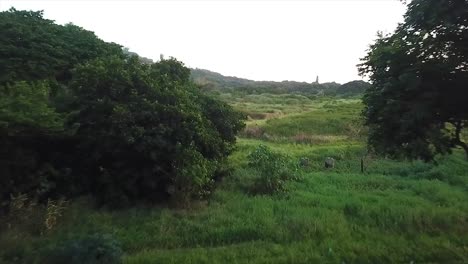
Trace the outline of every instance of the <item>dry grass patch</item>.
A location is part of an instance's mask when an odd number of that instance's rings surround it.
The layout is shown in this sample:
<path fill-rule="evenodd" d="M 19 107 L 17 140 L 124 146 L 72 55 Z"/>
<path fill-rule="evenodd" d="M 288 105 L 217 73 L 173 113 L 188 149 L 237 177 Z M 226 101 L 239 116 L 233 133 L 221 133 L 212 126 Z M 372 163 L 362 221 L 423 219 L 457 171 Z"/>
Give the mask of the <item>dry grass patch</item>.
<path fill-rule="evenodd" d="M 289 138 L 291 140 L 290 141 L 301 144 L 318 144 L 331 143 L 339 141 L 343 141 L 348 139 L 348 136 L 340 135 L 319 135 L 303 133 L 299 133 Z"/>

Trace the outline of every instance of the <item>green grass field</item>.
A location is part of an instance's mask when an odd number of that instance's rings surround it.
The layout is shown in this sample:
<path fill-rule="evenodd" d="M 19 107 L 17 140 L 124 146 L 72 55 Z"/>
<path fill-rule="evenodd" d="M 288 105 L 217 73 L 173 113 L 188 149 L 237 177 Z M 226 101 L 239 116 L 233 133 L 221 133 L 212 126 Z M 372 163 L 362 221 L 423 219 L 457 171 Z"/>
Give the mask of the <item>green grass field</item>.
<path fill-rule="evenodd" d="M 359 116 L 362 106 L 359 100 L 312 99 L 301 96 L 252 95 L 241 97 L 226 94 L 219 96 L 244 112 L 258 114 L 249 120 L 246 129 L 254 132 L 244 132 L 238 140 L 236 152 L 228 160 L 233 169 L 232 175 L 223 179 L 209 200 L 195 203 L 190 208 L 178 209 L 163 207 L 143 207 L 112 211 L 94 209 L 85 198 L 70 203 L 55 228 L 40 235 L 21 225 L 15 226 L 0 235 L 0 248 L 7 254 L 33 255 L 36 249 L 84 234 L 99 233 L 111 234 L 119 241 L 124 252 L 124 263 L 364 263 L 468 263 L 468 164 L 460 150 L 451 155 L 437 158 L 437 164 L 428 164 L 418 161 L 394 161 L 366 154 L 365 135 Z M 249 191 L 259 175 L 247 162 L 247 156 L 261 144 L 268 146 L 272 151 L 289 156 L 292 161 L 308 160 L 307 166 L 301 167 L 302 180 L 288 182 L 288 192 L 276 195 L 254 195 Z M 337 165 L 332 169 L 325 169 L 323 165 L 325 157 L 334 157 Z M 360 161 L 364 156 L 366 172 L 360 172 Z"/>

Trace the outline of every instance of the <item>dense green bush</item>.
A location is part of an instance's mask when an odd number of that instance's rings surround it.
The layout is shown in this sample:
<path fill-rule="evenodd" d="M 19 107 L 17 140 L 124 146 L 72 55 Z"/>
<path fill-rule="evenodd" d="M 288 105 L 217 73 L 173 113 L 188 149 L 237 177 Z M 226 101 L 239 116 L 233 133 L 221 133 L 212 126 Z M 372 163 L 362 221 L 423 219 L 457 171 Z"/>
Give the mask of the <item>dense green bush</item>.
<path fill-rule="evenodd" d="M 43 11 L 33 11 L 17 10 L 13 8 L 0 14 L 0 69 L 0 85 L 17 81 L 32 81 L 48 79 L 56 79 L 63 83 L 71 79 L 71 70 L 79 63 L 101 57 L 106 57 L 112 54 L 123 57 L 121 46 L 114 43 L 107 43 L 96 37 L 94 33 L 72 24 L 59 25 L 43 17 Z"/>
<path fill-rule="evenodd" d="M 51 164 L 56 157 L 56 150 L 66 146 L 62 140 L 64 116 L 56 111 L 50 104 L 49 97 L 51 90 L 51 85 L 49 81 L 17 81 L 0 87 L 0 200 L 7 202 L 12 194 L 24 193 L 33 194 L 39 196 L 49 191 L 51 184 L 50 179 L 57 176 L 58 172 Z"/>
<path fill-rule="evenodd" d="M 79 159 L 74 151 L 77 138 L 70 137 L 70 131 L 64 130 L 64 123 L 69 111 L 63 107 L 72 97 L 67 86 L 72 77 L 72 71 L 77 65 L 92 60 L 113 55 L 123 59 L 124 55 L 119 45 L 102 41 L 91 32 L 71 24 L 62 26 L 43 18 L 43 12 L 19 11 L 13 8 L 0 14 L 0 66 L 1 70 L 0 75 L 0 176 L 0 200 L 5 202 L 0 205 L 0 210 L 7 204 L 11 194 L 27 193 L 32 196 L 37 196 L 46 202 L 48 196 L 56 196 L 59 189 L 63 194 L 75 189 L 70 178 L 71 167 L 79 165 L 74 161 Z"/>
<path fill-rule="evenodd" d="M 42 13 L 12 10 L 0 13 L 0 27 L 12 26 L 7 35 L 24 38 L 25 42 L 36 40 L 39 46 L 58 45 L 62 52 L 43 54 L 41 49 L 28 50 L 38 56 L 27 57 L 25 45 L 12 46 L 3 39 L 0 43 L 0 50 L 9 49 L 0 65 L 9 64 L 6 74 L 0 75 L 0 170 L 2 174 L 0 192 L 1 200 L 8 200 L 11 194 L 24 193 L 43 201 L 50 197 L 92 194 L 99 202 L 113 206 L 124 206 L 140 201 L 160 202 L 172 197 L 178 197 L 185 202 L 190 199 L 203 197 L 210 193 L 216 173 L 228 155 L 232 152 L 237 132 L 243 128 L 243 115 L 235 111 L 228 105 L 203 95 L 190 79 L 190 70 L 173 58 L 154 63 L 142 63 L 138 57 L 124 54 L 118 45 L 101 41 L 92 33 L 72 25 L 61 26 L 42 18 Z M 8 62 L 20 59 L 40 63 L 41 56 L 50 56 L 42 65 L 41 74 L 31 75 L 18 64 Z M 72 59 L 64 66 L 61 55 L 73 53 Z M 51 39 L 44 37 L 50 29 L 56 31 Z M 40 36 L 35 37 L 33 27 L 38 27 Z"/>
<path fill-rule="evenodd" d="M 77 68 L 70 86 L 77 98 L 70 106 L 72 114 L 67 123 L 70 130 L 76 128 L 74 136 L 79 138 L 78 152 L 83 154 L 81 173 L 85 178 L 87 190 L 105 201 L 112 201 L 122 204 L 139 200 L 160 200 L 166 196 L 189 197 L 199 197 L 210 190 L 217 165 L 232 151 L 236 133 L 243 127 L 240 115 L 235 112 L 226 104 L 204 97 L 189 81 L 188 69 L 174 59 L 164 60 L 149 66 L 141 64 L 134 57 L 125 61 L 116 58 L 92 62 Z"/>
<path fill-rule="evenodd" d="M 252 152 L 247 156 L 249 166 L 258 171 L 259 175 L 254 184 L 253 192 L 259 194 L 274 194 L 287 192 L 288 188 L 287 181 L 296 180 L 300 180 L 301 176 L 298 165 L 288 157 L 278 153 L 272 152 L 266 145 L 260 145 Z"/>

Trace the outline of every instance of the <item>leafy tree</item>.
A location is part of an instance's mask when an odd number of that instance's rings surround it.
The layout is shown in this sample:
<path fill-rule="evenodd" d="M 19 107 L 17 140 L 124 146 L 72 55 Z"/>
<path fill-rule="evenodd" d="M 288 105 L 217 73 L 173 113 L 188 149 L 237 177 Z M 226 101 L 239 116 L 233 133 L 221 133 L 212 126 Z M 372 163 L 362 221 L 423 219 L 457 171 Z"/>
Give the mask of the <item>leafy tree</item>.
<path fill-rule="evenodd" d="M 198 97 L 198 103 L 200 103 L 202 112 L 210 124 L 214 128 L 213 131 L 216 131 L 219 143 L 205 147 L 206 149 L 205 153 L 211 157 L 221 158 L 231 153 L 233 149 L 237 133 L 243 129 L 245 125 L 244 120 L 247 118 L 245 114 L 233 110 L 227 103 L 217 100 L 205 95 L 199 94 Z"/>
<path fill-rule="evenodd" d="M 10 194 L 25 193 L 46 200 L 50 196 L 92 194 L 104 203 L 114 206 L 121 206 L 143 200 L 157 202 L 170 198 L 184 200 L 179 202 L 185 203 L 191 199 L 203 197 L 210 193 L 216 175 L 234 146 L 236 133 L 243 128 L 243 116 L 227 105 L 204 95 L 190 79 L 190 70 L 173 58 L 153 63 L 123 51 L 119 45 L 102 41 L 91 32 L 70 24 L 62 26 L 42 17 L 42 12 L 10 10 L 0 13 L 0 124 L 0 195 L 1 201 L 8 200 Z"/>
<path fill-rule="evenodd" d="M 336 90 L 336 94 L 344 96 L 349 96 L 362 95 L 370 85 L 370 84 L 364 81 L 358 80 L 357 81 L 353 81 L 346 83 L 342 85 Z"/>
<path fill-rule="evenodd" d="M 68 169 L 71 165 L 67 162 L 74 144 L 64 128 L 64 122 L 68 112 L 64 107 L 70 96 L 66 83 L 71 79 L 71 70 L 79 64 L 100 57 L 115 55 L 123 58 L 120 46 L 100 40 L 91 32 L 71 24 L 62 26 L 43 18 L 43 11 L 20 11 L 13 8 L 4 12 L 0 12 L 0 172 L 0 197 L 2 201 L 8 200 L 10 194 L 20 192 L 40 196 L 60 187 L 65 194 L 67 190 L 57 184 L 57 177 L 66 178 L 69 174 L 59 168 Z"/>
<path fill-rule="evenodd" d="M 69 129 L 76 129 L 75 135 L 79 140 L 78 152 L 82 153 L 83 161 L 80 175 L 94 175 L 86 178 L 85 192 L 90 192 L 107 202 L 111 201 L 122 204 L 139 200 L 159 201 L 171 196 L 186 200 L 202 196 L 210 189 L 215 170 L 220 162 L 231 152 L 235 139 L 234 135 L 242 128 L 240 116 L 235 114 L 231 108 L 221 104 L 215 104 L 205 109 L 206 104 L 200 103 L 211 100 L 202 96 L 189 79 L 190 70 L 174 59 L 165 60 L 151 65 L 141 64 L 136 57 L 125 60 L 115 57 L 100 59 L 77 67 L 70 85 L 76 98 L 70 107 L 72 113 L 67 123 Z"/>
<path fill-rule="evenodd" d="M 34 196 L 48 191 L 47 176 L 54 171 L 50 164 L 55 148 L 50 139 L 59 138 L 64 129 L 64 116 L 56 112 L 49 102 L 50 85 L 48 81 L 27 82 L 19 81 L 0 87 L 0 200 L 7 201 L 10 194 L 34 192 Z"/>
<path fill-rule="evenodd" d="M 359 66 L 361 75 L 368 75 L 373 85 L 367 89 L 364 97 L 366 122 L 370 129 L 368 142 L 376 151 L 398 157 L 420 158 L 431 161 L 436 153 L 447 153 L 457 146 L 463 147 L 468 157 L 468 147 L 463 136 L 464 129 L 468 124 L 468 91 L 466 87 L 468 80 L 468 51 L 466 43 L 468 43 L 468 2 L 461 0 L 440 1 L 436 0 L 413 0 L 408 6 L 404 22 L 400 24 L 394 33 L 386 36 L 381 34 Z"/>
<path fill-rule="evenodd" d="M 124 56 L 120 45 L 107 43 L 97 38 L 94 33 L 83 29 L 72 24 L 58 25 L 51 20 L 43 19 L 43 11 L 19 11 L 11 7 L 10 11 L 0 12 L 0 69 L 0 85 L 19 80 L 25 81 L 49 79 L 56 79 L 60 81 L 68 81 L 71 77 L 70 70 L 77 64 L 92 59 L 114 55 Z"/>

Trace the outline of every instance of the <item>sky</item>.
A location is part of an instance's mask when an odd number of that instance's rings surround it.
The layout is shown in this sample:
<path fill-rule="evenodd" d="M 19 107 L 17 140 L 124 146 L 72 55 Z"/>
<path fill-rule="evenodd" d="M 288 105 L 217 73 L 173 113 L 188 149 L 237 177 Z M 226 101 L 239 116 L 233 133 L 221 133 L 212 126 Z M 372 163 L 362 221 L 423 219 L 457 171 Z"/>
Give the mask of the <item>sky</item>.
<path fill-rule="evenodd" d="M 50 1 L 0 0 L 0 11 L 6 10 L 13 6 L 17 9 L 44 10 L 44 17 L 55 21 L 59 24 L 72 23 L 94 32 L 100 38 L 109 42 L 116 42 L 145 57 L 158 60 L 162 54 L 166 57 L 172 56 L 185 63 L 187 67 L 207 69 L 224 75 L 259 80 L 284 81 L 282 80 L 313 82 L 318 75 L 320 83 L 335 81 L 341 83 L 361 79 L 356 66 L 365 55 L 370 44 L 376 39 L 377 31 L 392 32 L 403 18 L 406 7 L 398 0 L 305 0 L 295 1 L 241 0 L 235 1 L 213 0 L 203 1 L 191 0 L 187 1 L 179 0 L 166 1 L 156 0 L 125 1 L 97 0 L 65 1 L 55 0 Z"/>

